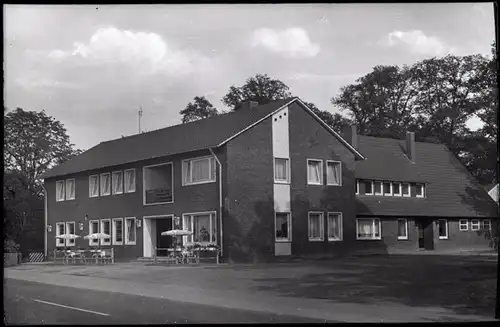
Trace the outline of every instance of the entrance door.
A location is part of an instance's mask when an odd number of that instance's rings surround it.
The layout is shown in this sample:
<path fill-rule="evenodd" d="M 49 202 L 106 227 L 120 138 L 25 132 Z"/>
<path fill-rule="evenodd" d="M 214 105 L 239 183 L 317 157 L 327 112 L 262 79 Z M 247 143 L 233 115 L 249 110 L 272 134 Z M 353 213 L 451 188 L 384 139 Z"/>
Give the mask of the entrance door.
<path fill-rule="evenodd" d="M 432 220 L 422 220 L 417 222 L 418 230 L 418 245 L 419 249 L 433 250 L 434 248 L 434 242 L 433 227 Z"/>
<path fill-rule="evenodd" d="M 161 249 L 171 248 L 172 246 L 172 236 L 162 236 L 161 233 L 170 230 L 172 230 L 172 219 L 171 217 L 165 218 L 157 218 L 155 219 L 156 223 L 156 244 L 157 248 L 163 248 Z M 166 251 L 159 251 L 157 256 L 165 256 L 169 253 Z"/>

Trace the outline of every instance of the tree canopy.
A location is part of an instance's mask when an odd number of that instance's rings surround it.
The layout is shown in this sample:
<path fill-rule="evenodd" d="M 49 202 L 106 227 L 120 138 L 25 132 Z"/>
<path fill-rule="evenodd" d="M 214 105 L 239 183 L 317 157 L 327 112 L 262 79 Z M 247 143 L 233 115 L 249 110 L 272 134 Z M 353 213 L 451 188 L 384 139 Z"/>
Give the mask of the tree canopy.
<path fill-rule="evenodd" d="M 219 114 L 218 110 L 214 107 L 210 101 L 203 96 L 195 96 L 193 101 L 188 103 L 185 109 L 181 110 L 180 113 L 182 116 L 183 114 L 182 123 L 186 123 L 218 115 Z"/>

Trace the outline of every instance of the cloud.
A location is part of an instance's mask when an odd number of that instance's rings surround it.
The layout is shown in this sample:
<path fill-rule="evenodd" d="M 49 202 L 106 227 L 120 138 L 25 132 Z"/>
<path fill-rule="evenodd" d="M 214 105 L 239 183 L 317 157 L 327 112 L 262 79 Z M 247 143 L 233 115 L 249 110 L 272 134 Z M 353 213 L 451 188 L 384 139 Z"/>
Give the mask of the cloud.
<path fill-rule="evenodd" d="M 86 62 L 97 64 L 112 64 L 116 63 L 128 65 L 139 69 L 142 74 L 163 73 L 183 74 L 194 72 L 193 66 L 198 62 L 203 62 L 207 59 L 191 50 L 177 50 L 173 49 L 164 41 L 160 35 L 150 32 L 135 32 L 128 30 L 120 30 L 114 27 L 99 28 L 91 37 L 88 43 L 74 42 L 72 49 L 66 51 L 59 49 L 54 50 L 49 53 L 49 58 L 58 61 L 70 58 L 77 58 Z"/>
<path fill-rule="evenodd" d="M 320 51 L 320 47 L 318 44 L 312 43 L 307 32 L 301 28 L 290 28 L 282 30 L 275 30 L 267 28 L 262 28 L 254 31 L 253 35 L 252 46 L 257 47 L 264 47 L 271 51 L 292 57 L 315 57 Z"/>
<path fill-rule="evenodd" d="M 41 88 L 47 88 L 68 89 L 78 89 L 81 87 L 75 83 L 57 80 L 48 77 L 36 76 L 32 75 L 20 77 L 15 80 L 17 84 L 26 89 Z"/>
<path fill-rule="evenodd" d="M 415 53 L 436 56 L 444 55 L 450 53 L 456 52 L 455 48 L 450 47 L 438 38 L 433 36 L 426 36 L 425 33 L 419 30 L 403 31 L 394 30 L 396 31 L 391 32 L 384 38 L 379 41 L 379 45 L 386 47 L 393 47 L 398 46 L 407 47 L 410 51 Z"/>

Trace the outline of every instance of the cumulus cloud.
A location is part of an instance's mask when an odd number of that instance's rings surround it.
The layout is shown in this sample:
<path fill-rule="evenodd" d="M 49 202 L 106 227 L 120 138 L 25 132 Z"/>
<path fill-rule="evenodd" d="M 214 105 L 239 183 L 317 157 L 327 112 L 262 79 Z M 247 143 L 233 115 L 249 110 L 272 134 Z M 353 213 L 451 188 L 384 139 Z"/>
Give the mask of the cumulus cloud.
<path fill-rule="evenodd" d="M 388 33 L 386 37 L 380 40 L 379 44 L 386 47 L 390 47 L 401 46 L 406 47 L 411 51 L 415 53 L 436 56 L 444 55 L 450 53 L 455 52 L 456 49 L 450 47 L 438 38 L 433 36 L 428 36 L 423 32 L 419 30 L 403 31 L 394 30 L 396 31 Z"/>
<path fill-rule="evenodd" d="M 253 36 L 252 45 L 255 47 L 264 47 L 271 51 L 292 57 L 315 57 L 320 51 L 320 46 L 311 41 L 307 32 L 301 28 L 290 28 L 282 30 L 275 30 L 268 28 L 262 28 L 254 31 Z"/>
<path fill-rule="evenodd" d="M 150 32 L 137 32 L 126 30 L 120 30 L 114 27 L 105 27 L 97 30 L 91 37 L 88 43 L 75 42 L 72 49 L 66 51 L 57 49 L 50 52 L 49 57 L 55 60 L 64 60 L 71 57 L 76 57 L 86 61 L 100 64 L 119 63 L 129 65 L 139 69 L 143 73 L 156 73 L 160 72 L 175 73 L 189 73 L 193 71 L 193 66 L 196 62 L 205 61 L 204 57 L 190 50 L 179 50 L 173 49 L 164 41 L 160 35 Z"/>

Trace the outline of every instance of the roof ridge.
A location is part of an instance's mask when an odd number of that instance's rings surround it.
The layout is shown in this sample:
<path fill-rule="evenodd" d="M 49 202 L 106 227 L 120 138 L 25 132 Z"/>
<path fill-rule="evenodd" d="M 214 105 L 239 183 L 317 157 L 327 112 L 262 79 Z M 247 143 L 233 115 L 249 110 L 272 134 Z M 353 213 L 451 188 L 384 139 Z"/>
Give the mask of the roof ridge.
<path fill-rule="evenodd" d="M 405 139 L 398 139 L 385 137 L 373 136 L 359 134 L 358 137 L 370 138 L 375 139 L 387 140 L 398 141 L 405 141 Z M 415 143 L 430 144 L 441 145 L 441 146 L 445 145 L 444 143 L 440 143 L 421 141 L 415 141 Z"/>

